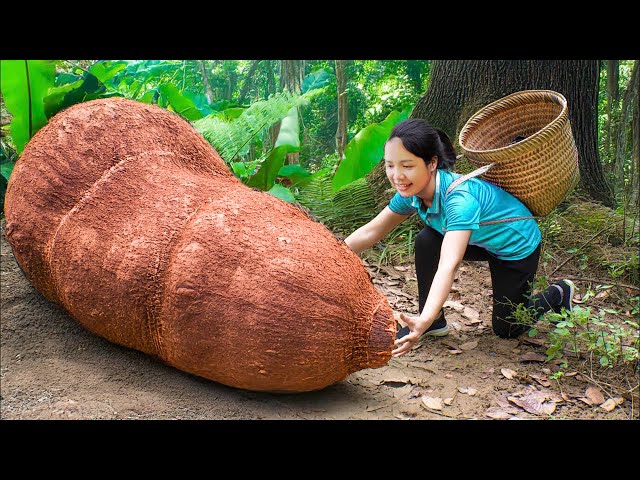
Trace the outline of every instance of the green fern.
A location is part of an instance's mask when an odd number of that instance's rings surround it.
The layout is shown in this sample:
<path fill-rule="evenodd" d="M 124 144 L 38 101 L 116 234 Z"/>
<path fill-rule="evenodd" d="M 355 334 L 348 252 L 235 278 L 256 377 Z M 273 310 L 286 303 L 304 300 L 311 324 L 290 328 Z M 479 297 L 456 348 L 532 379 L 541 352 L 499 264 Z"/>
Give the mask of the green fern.
<path fill-rule="evenodd" d="M 349 233 L 369 221 L 376 215 L 375 208 L 375 203 L 372 192 L 364 177 L 349 184 L 337 192 L 332 192 L 332 175 L 328 173 L 324 175 L 320 175 L 313 179 L 302 188 L 298 197 L 298 201 L 310 210 L 316 218 L 330 229 L 344 233 Z"/>
<path fill-rule="evenodd" d="M 252 139 L 264 129 L 286 117 L 291 108 L 309 103 L 310 95 L 296 95 L 284 92 L 274 95 L 267 100 L 255 102 L 249 107 L 237 118 L 230 120 L 217 116 L 212 115 L 193 122 L 193 126 L 216 150 L 225 161 L 229 163 L 236 160 L 236 157 L 244 155 Z"/>

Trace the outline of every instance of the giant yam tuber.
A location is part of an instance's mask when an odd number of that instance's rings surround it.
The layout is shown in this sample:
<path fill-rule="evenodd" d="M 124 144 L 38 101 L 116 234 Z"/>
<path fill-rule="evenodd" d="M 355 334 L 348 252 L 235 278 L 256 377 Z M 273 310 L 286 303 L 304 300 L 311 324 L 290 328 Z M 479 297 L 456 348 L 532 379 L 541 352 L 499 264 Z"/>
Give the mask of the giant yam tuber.
<path fill-rule="evenodd" d="M 342 380 L 356 370 L 383 366 L 390 359 L 396 327 L 388 301 L 373 285 L 359 258 L 329 231 L 299 209 L 268 194 L 246 187 L 233 175 L 213 148 L 182 117 L 155 106 L 116 97 L 81 103 L 59 113 L 30 140 L 14 168 L 5 197 L 6 234 L 16 259 L 30 281 L 47 299 L 58 304 L 87 329 L 115 343 L 146 352 L 179 369 L 240 389 L 276 391 L 306 391 L 319 389 Z"/>

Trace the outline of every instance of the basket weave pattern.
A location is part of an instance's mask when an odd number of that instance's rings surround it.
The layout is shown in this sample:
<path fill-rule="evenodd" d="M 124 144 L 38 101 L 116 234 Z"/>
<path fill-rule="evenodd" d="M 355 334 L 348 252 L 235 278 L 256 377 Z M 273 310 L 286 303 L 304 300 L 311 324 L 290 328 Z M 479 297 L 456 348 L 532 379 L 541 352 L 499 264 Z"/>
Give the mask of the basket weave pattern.
<path fill-rule="evenodd" d="M 560 203 L 579 181 L 578 155 L 569 120 L 567 102 L 561 94 L 548 90 L 528 90 L 514 93 L 487 105 L 471 117 L 460 132 L 459 143 L 466 157 L 478 167 L 494 163 L 493 167 L 483 175 L 484 179 L 499 186 L 517 197 L 529 208 L 533 215 L 542 216 L 547 214 Z M 511 143 L 519 136 L 526 138 L 516 143 Z"/>

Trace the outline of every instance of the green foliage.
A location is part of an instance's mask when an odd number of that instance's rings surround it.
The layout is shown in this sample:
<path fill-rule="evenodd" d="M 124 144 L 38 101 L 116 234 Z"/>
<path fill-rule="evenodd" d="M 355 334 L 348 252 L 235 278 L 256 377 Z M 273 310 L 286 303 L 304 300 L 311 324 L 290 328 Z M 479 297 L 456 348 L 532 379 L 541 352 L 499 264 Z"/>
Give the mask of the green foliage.
<path fill-rule="evenodd" d="M 117 95 L 117 93 L 108 90 L 98 77 L 94 75 L 89 71 L 85 71 L 80 75 L 75 75 L 76 80 L 71 83 L 67 83 L 49 89 L 49 93 L 44 100 L 47 118 L 51 118 L 58 112 L 72 105 L 96 99 Z M 103 72 L 103 78 L 108 78 L 107 74 Z M 104 68 L 97 70 L 103 70 Z"/>
<path fill-rule="evenodd" d="M 293 186 L 304 185 L 309 181 L 311 177 L 311 173 L 298 164 L 294 164 L 290 165 L 283 165 L 278 172 L 277 175 L 288 179 L 289 183 Z"/>
<path fill-rule="evenodd" d="M 349 232 L 372 219 L 375 215 L 375 202 L 371 190 L 364 177 L 354 181 L 338 192 L 334 192 L 331 185 L 332 179 L 331 169 L 326 168 L 310 176 L 308 180 L 300 189 L 298 200 L 301 204 L 308 208 L 318 220 L 334 231 Z"/>
<path fill-rule="evenodd" d="M 4 138 L 0 142 L 0 211 L 4 211 L 4 201 L 5 193 L 11 173 L 15 164 L 15 160 L 17 156 L 16 152 L 10 146 L 5 143 Z"/>
<path fill-rule="evenodd" d="M 325 69 L 320 69 L 311 73 L 305 77 L 301 86 L 301 93 L 303 94 L 309 91 L 327 86 L 330 82 L 330 73 Z"/>
<path fill-rule="evenodd" d="M 179 90 L 173 85 L 168 83 L 159 86 L 158 89 L 161 95 L 165 97 L 167 106 L 188 120 L 192 121 L 200 119 L 204 116 L 203 115 L 192 100 L 181 94 Z"/>
<path fill-rule="evenodd" d="M 247 155 L 250 141 L 260 132 L 274 123 L 281 120 L 289 114 L 291 108 L 309 102 L 307 97 L 284 92 L 276 95 L 267 100 L 255 102 L 235 119 L 227 120 L 218 116 L 209 116 L 193 122 L 194 126 L 217 151 L 226 162 L 238 161 L 237 157 L 243 157 Z"/>
<path fill-rule="evenodd" d="M 295 203 L 295 197 L 291 191 L 286 187 L 280 184 L 275 183 L 272 188 L 268 190 L 268 193 L 290 203 Z"/>
<path fill-rule="evenodd" d="M 574 306 L 571 312 L 562 309 L 560 313 L 552 311 L 546 312 L 539 320 L 534 308 L 519 304 L 513 306 L 513 313 L 508 320 L 531 327 L 528 333 L 529 338 L 544 335 L 548 344 L 546 362 L 562 358 L 561 368 L 566 368 L 568 363 L 565 357 L 568 354 L 579 359 L 588 359 L 604 367 L 613 367 L 627 365 L 637 368 L 639 359 L 639 348 L 637 310 L 635 320 L 613 321 L 604 317 L 608 314 L 618 315 L 619 311 L 611 309 L 599 309 L 597 314 L 592 313 L 591 307 Z M 582 301 L 586 301 L 595 294 L 592 290 L 583 296 Z M 639 296 L 633 299 L 637 305 Z"/>
<path fill-rule="evenodd" d="M 7 108 L 13 117 L 11 124 L 11 137 L 19 155 L 31 137 L 43 126 L 47 123 L 44 100 L 50 88 L 54 86 L 55 80 L 55 62 L 48 60 L 2 60 L 0 65 L 1 75 L 2 94 Z"/>
<path fill-rule="evenodd" d="M 292 146 L 285 144 L 274 148 L 263 162 L 259 163 L 259 170 L 254 174 L 245 182 L 248 186 L 260 189 L 260 190 L 267 191 L 272 188 L 279 171 L 283 165 L 287 154 L 291 151 L 296 150 Z"/>
<path fill-rule="evenodd" d="M 636 368 L 639 360 L 638 325 L 637 321 L 614 322 L 606 320 L 605 315 L 610 312 L 600 309 L 597 314 L 592 313 L 591 308 L 585 308 L 576 305 L 570 313 L 563 310 L 561 314 L 550 312 L 545 315 L 545 320 L 554 326 L 548 334 L 550 345 L 546 352 L 548 361 L 563 357 L 567 351 L 579 358 L 584 357 L 592 358 L 602 366 L 610 368 L 624 364 L 631 364 Z"/>
<path fill-rule="evenodd" d="M 372 171 L 375 166 L 379 163 L 384 154 L 384 145 L 393 127 L 399 122 L 408 118 L 409 110 L 401 112 L 395 111 L 389 114 L 387 118 L 381 123 L 368 126 L 358 133 L 353 140 L 349 142 L 345 149 L 345 157 L 340 164 L 332 181 L 332 186 L 335 192 L 349 183 L 365 176 Z"/>
<path fill-rule="evenodd" d="M 402 263 L 414 255 L 415 241 L 415 236 L 419 233 L 421 226 L 412 221 L 405 221 L 393 230 L 377 245 L 373 247 L 369 256 L 373 256 L 377 265 Z"/>

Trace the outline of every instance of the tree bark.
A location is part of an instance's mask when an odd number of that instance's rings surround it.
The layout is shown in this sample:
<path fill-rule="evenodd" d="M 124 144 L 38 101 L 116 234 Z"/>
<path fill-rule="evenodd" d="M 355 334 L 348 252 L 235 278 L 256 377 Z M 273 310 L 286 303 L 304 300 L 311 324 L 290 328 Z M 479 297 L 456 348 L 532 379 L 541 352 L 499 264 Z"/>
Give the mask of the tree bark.
<path fill-rule="evenodd" d="M 253 82 L 253 77 L 256 70 L 261 60 L 255 60 L 251 65 L 249 70 L 245 78 L 240 94 L 239 103 L 243 104 L 246 96 Z"/>
<path fill-rule="evenodd" d="M 206 71 L 205 61 L 198 61 L 200 66 L 203 79 L 203 83 L 205 87 L 205 95 L 209 104 L 213 104 L 214 96 Z"/>
<path fill-rule="evenodd" d="M 606 65 L 607 71 L 607 102 L 606 106 L 607 118 L 606 132 L 604 152 L 606 156 L 604 160 L 611 166 L 612 161 L 615 157 L 615 151 L 611 152 L 611 137 L 615 122 L 613 117 L 615 109 L 614 107 L 617 106 L 619 99 L 619 60 L 608 60 Z"/>
<path fill-rule="evenodd" d="M 269 60 L 265 61 L 266 65 L 267 75 L 267 94 L 265 95 L 265 99 L 268 98 L 277 91 L 276 86 L 274 69 L 273 68 L 272 61 Z M 277 122 L 269 128 L 270 140 L 271 142 L 269 151 L 274 147 L 278 137 L 280 128 L 280 122 Z"/>
<path fill-rule="evenodd" d="M 336 77 L 337 85 L 337 99 L 338 125 L 336 133 L 336 145 L 339 161 L 343 158 L 346 145 L 347 133 L 347 104 L 346 81 L 345 69 L 346 65 L 346 60 L 335 60 Z"/>
<path fill-rule="evenodd" d="M 457 146 L 457 135 L 468 119 L 481 108 L 491 102 L 516 91 L 532 89 L 549 89 L 560 93 L 567 99 L 572 130 L 577 145 L 582 186 L 591 197 L 610 207 L 614 205 L 612 190 L 606 181 L 597 150 L 597 107 L 599 72 L 599 60 L 434 60 L 431 65 L 431 80 L 427 92 L 418 102 L 411 115 L 412 118 L 422 118 L 446 132 Z M 375 168 L 382 168 L 380 164 Z"/>
<path fill-rule="evenodd" d="M 235 89 L 237 82 L 238 76 L 236 70 L 232 71 L 228 70 L 227 73 L 227 86 L 225 94 L 225 99 L 230 101 L 233 97 L 233 93 Z"/>
<path fill-rule="evenodd" d="M 422 80 L 419 63 L 422 61 L 414 60 L 406 60 L 406 69 L 407 75 L 413 84 L 414 88 L 416 92 L 422 92 Z"/>
<path fill-rule="evenodd" d="M 300 94 L 304 73 L 304 60 L 281 60 L 281 74 L 280 78 L 281 88 L 289 90 L 289 92 L 296 94 Z M 295 164 L 299 163 L 299 152 L 288 153 L 286 164 Z"/>
<path fill-rule="evenodd" d="M 639 79 L 639 62 L 635 61 L 630 80 L 623 96 L 619 121 L 617 123 L 617 129 L 614 137 L 617 144 L 615 148 L 616 155 L 614 163 L 615 167 L 615 176 L 618 180 L 615 185 L 618 187 L 617 192 L 625 190 L 624 173 L 625 156 L 629 153 L 632 161 L 637 161 L 637 157 L 633 159 L 634 141 L 637 145 L 638 132 L 632 130 L 629 136 L 627 126 L 631 123 L 633 128 L 633 119 L 636 114 L 640 97 L 638 97 Z M 631 149 L 627 148 L 629 139 L 631 142 Z"/>

